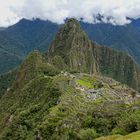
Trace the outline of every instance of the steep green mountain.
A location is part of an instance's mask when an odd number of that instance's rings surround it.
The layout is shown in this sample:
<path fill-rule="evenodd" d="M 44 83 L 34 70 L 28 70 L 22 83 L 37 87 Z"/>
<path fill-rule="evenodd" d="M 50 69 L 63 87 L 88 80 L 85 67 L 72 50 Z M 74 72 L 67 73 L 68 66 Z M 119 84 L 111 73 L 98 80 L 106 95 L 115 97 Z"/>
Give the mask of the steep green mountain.
<path fill-rule="evenodd" d="M 14 68 L 20 64 L 24 59 L 27 55 L 29 53 L 34 50 L 45 51 L 48 49 L 49 45 L 53 39 L 58 30 L 62 25 L 58 25 L 53 23 L 49 21 L 44 21 L 39 19 L 35 19 L 31 21 L 26 19 L 23 19 L 16 24 L 7 28 L 1 28 L 0 31 L 0 73 L 3 73 L 8 71 Z M 90 38 L 92 40 L 102 45 L 106 45 L 112 48 L 114 48 L 125 52 L 132 56 L 139 65 L 140 63 L 140 20 L 138 19 L 136 20 L 132 20 L 132 23 L 122 26 L 116 26 L 109 24 L 102 23 L 98 24 L 90 24 L 82 22 L 80 22 L 81 26 L 86 32 Z"/>
<path fill-rule="evenodd" d="M 80 72 L 92 74 L 96 73 L 100 73 L 106 76 L 112 77 L 113 78 L 120 82 L 124 83 L 137 90 L 140 90 L 139 88 L 140 84 L 140 70 L 131 57 L 125 54 L 120 52 L 113 49 L 98 45 L 98 44 L 94 43 L 90 40 L 88 38 L 84 31 L 81 28 L 79 24 L 75 19 L 71 19 L 62 27 L 56 36 L 56 37 L 52 43 L 50 48 L 47 54 L 48 60 L 48 61 L 54 65 L 58 68 L 62 70 L 64 69 L 68 71 Z"/>
<path fill-rule="evenodd" d="M 109 78 L 104 77 L 97 75 L 92 75 L 81 73 L 71 73 L 64 71 L 60 71 L 52 65 L 46 61 L 46 56 L 36 51 L 34 51 L 28 56 L 17 71 L 16 77 L 13 84 L 0 100 L 0 140 L 18 140 L 16 139 L 25 140 L 69 140 L 92 140 L 103 135 L 120 134 L 124 135 L 139 130 L 140 123 L 139 118 L 140 114 L 139 109 L 140 108 L 139 95 L 137 92 L 126 86 Z"/>

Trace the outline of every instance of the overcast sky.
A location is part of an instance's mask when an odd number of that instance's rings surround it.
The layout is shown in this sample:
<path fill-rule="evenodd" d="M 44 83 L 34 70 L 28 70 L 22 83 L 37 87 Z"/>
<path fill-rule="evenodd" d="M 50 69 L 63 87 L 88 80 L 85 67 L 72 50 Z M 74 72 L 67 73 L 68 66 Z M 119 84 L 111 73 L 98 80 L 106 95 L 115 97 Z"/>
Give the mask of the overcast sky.
<path fill-rule="evenodd" d="M 104 16 L 103 21 L 106 22 L 109 20 L 106 19 L 110 19 L 109 22 L 114 23 L 112 24 L 117 24 L 121 25 L 126 24 L 130 22 L 127 18 L 127 17 L 132 18 L 139 18 L 140 16 L 140 0 L 0 0 L 0 26 L 8 26 L 13 24 L 19 21 L 20 19 L 25 18 L 29 19 L 36 18 L 40 18 L 46 20 L 51 20 L 52 22 L 63 23 L 65 19 L 69 17 L 69 18 L 73 17 L 78 19 L 82 18 L 85 22 L 94 23 L 99 21 L 96 18 L 97 15 L 100 14 Z"/>

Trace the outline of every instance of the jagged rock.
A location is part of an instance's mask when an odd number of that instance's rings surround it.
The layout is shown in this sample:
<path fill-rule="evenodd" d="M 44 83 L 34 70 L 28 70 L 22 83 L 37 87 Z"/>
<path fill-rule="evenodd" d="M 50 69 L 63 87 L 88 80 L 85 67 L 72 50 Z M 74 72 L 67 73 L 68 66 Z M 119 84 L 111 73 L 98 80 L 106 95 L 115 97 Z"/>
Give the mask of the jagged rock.
<path fill-rule="evenodd" d="M 123 53 L 107 47 L 101 46 L 91 41 L 86 34 L 80 27 L 80 24 L 75 19 L 71 19 L 67 21 L 67 22 L 59 31 L 54 40 L 51 44 L 48 52 L 47 53 L 47 58 L 50 63 L 54 65 L 58 68 L 62 70 L 80 72 L 92 74 L 101 74 L 115 79 L 116 80 L 126 84 L 133 88 L 137 90 L 139 90 L 140 84 L 140 70 L 136 64 L 131 57 Z"/>

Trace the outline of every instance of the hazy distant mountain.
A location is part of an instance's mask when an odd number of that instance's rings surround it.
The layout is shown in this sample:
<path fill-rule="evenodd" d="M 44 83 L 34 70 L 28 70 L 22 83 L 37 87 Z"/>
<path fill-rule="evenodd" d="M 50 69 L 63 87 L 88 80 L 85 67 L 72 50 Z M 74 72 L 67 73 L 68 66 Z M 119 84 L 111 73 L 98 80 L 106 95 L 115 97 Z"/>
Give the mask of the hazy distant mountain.
<path fill-rule="evenodd" d="M 44 21 L 37 19 L 32 21 L 24 19 L 23 19 L 16 24 L 8 28 L 6 31 L 11 37 L 12 38 L 21 43 L 25 48 L 24 52 L 27 54 L 34 49 L 36 49 L 40 51 L 46 51 L 47 47 L 48 49 L 49 44 L 52 40 L 54 36 L 58 30 L 58 25 L 53 23 L 49 21 Z"/>
<path fill-rule="evenodd" d="M 92 40 L 94 40 L 100 44 L 109 46 L 110 47 L 115 48 L 128 53 L 129 54 L 135 59 L 138 64 L 140 64 L 140 19 L 136 20 L 133 20 L 131 24 L 126 25 L 122 26 L 114 26 L 110 24 L 101 23 L 99 24 L 95 24 L 81 23 L 82 28 L 84 29 Z"/>
<path fill-rule="evenodd" d="M 58 29 L 58 25 L 50 22 L 48 21 L 44 21 L 37 19 L 32 21 L 24 19 L 23 19 L 14 25 L 1 31 L 0 32 L 0 73 L 8 71 L 15 67 L 25 58 L 28 53 L 35 49 L 41 51 L 46 51 L 49 45 L 49 44 L 52 40 Z"/>

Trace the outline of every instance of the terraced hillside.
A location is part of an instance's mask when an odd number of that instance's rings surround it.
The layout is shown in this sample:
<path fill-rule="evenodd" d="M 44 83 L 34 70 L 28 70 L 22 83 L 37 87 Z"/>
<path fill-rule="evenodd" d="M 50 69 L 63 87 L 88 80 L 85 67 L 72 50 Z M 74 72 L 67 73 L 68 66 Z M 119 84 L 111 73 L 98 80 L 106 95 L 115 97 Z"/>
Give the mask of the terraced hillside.
<path fill-rule="evenodd" d="M 9 89 L 2 97 L 0 100 L 0 139 L 4 140 L 27 139 L 39 139 L 54 140 L 61 139 L 67 140 L 76 139 L 87 140 L 102 136 L 103 135 L 107 135 L 115 133 L 122 134 L 126 134 L 134 131 L 139 130 L 139 118 L 135 117 L 133 114 L 139 115 L 140 102 L 139 101 L 139 94 L 127 86 L 115 81 L 110 78 L 103 77 L 98 75 L 92 75 L 81 73 L 71 73 L 64 71 L 60 71 L 50 64 L 45 61 L 44 56 L 39 53 L 35 51 L 36 52 L 31 53 L 18 70 L 15 81 L 11 87 L 8 87 Z M 134 129 L 133 125 L 137 126 Z M 123 119 L 127 117 L 127 120 Z"/>

